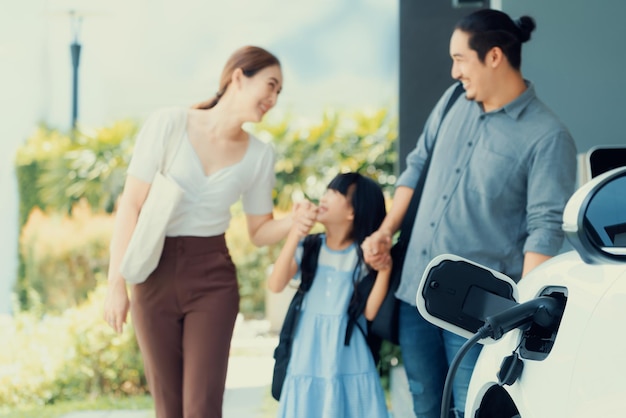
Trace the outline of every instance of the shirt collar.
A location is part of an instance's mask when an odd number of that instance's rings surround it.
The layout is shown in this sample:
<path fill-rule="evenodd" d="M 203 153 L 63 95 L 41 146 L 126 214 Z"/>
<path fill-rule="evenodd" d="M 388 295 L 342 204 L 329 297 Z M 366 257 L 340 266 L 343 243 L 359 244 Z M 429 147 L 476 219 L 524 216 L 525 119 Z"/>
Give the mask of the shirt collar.
<path fill-rule="evenodd" d="M 527 87 L 525 91 L 519 96 L 515 99 L 501 108 L 487 113 L 493 113 L 504 112 L 512 118 L 517 120 L 526 107 L 536 98 L 535 88 L 533 83 L 525 79 L 524 81 Z"/>

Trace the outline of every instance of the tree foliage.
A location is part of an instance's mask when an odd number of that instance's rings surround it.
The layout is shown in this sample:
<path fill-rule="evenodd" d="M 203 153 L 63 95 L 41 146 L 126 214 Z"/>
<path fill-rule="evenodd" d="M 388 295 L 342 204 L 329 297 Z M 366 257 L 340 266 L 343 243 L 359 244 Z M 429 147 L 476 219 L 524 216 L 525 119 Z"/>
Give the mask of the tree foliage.
<path fill-rule="evenodd" d="M 248 128 L 259 138 L 274 145 L 277 157 L 276 167 L 277 181 L 274 198 L 279 210 L 289 210 L 293 196 L 319 198 L 330 180 L 339 172 L 358 171 L 375 179 L 388 191 L 395 182 L 394 169 L 397 158 L 395 143 L 397 136 L 397 118 L 384 108 L 373 111 L 326 111 L 318 123 L 294 123 L 289 116 L 277 121 L 267 121 Z M 20 220 L 23 225 L 33 207 L 37 206 L 45 210 L 69 213 L 78 201 L 85 200 L 94 211 L 112 212 L 122 189 L 138 126 L 136 121 L 124 120 L 90 132 L 77 132 L 73 137 L 42 126 L 18 149 L 16 158 L 21 208 Z"/>
<path fill-rule="evenodd" d="M 13 316 L 0 316 L 0 335 L 11 344 L 0 344 L 0 416 L 6 408 L 28 405 L 46 405 L 69 399 L 79 399 L 87 397 L 99 397 L 106 394 L 122 396 L 147 393 L 147 387 L 143 365 L 131 322 L 122 334 L 115 334 L 102 319 L 102 306 L 106 290 L 104 286 L 99 286 L 81 305 L 56 314 L 42 314 L 43 306 L 35 305 L 28 311 L 17 310 Z"/>
<path fill-rule="evenodd" d="M 397 158 L 395 143 L 397 136 L 397 119 L 384 108 L 370 112 L 358 111 L 348 112 L 326 111 L 318 123 L 299 124 L 282 121 L 277 123 L 267 122 L 257 125 L 253 131 L 260 139 L 273 142 L 277 156 L 276 172 L 277 178 L 275 204 L 282 210 L 288 210 L 293 199 L 305 197 L 315 200 L 320 198 L 329 182 L 337 173 L 349 171 L 358 171 L 375 179 L 388 191 L 395 182 L 394 169 Z"/>
<path fill-rule="evenodd" d="M 20 197 L 20 226 L 25 223 L 31 210 L 36 207 L 57 212 L 70 213 L 74 205 L 81 200 L 86 200 L 92 209 L 112 213 L 117 197 L 121 192 L 137 129 L 137 123 L 130 120 L 123 120 L 106 127 L 89 132 L 78 131 L 72 136 L 41 126 L 29 137 L 24 145 L 18 149 L 16 156 L 16 167 Z"/>

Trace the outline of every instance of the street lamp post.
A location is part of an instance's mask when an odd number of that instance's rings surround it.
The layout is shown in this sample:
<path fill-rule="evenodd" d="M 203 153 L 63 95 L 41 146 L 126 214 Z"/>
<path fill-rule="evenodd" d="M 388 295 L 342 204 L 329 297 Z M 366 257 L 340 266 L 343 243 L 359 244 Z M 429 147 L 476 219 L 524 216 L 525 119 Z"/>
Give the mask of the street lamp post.
<path fill-rule="evenodd" d="M 73 73 L 72 96 L 72 124 L 71 122 L 72 129 L 76 129 L 78 114 L 78 73 L 80 57 L 81 47 L 79 40 L 80 27 L 82 23 L 82 16 L 77 15 L 75 11 L 70 11 L 73 40 L 70 46 Z"/>

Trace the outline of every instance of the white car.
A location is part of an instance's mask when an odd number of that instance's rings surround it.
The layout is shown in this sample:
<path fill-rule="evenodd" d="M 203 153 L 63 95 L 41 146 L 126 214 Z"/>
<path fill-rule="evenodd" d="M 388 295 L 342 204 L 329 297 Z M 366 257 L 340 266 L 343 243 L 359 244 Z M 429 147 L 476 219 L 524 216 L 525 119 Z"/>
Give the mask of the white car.
<path fill-rule="evenodd" d="M 423 277 L 417 297 L 419 312 L 432 323 L 470 339 L 460 351 L 450 368 L 448 379 L 453 379 L 457 362 L 461 360 L 465 349 L 476 343 L 484 345 L 473 373 L 466 402 L 465 417 L 470 418 L 553 418 L 562 417 L 599 418 L 626 417 L 626 168 L 617 168 L 596 177 L 581 187 L 569 200 L 563 215 L 563 229 L 574 250 L 556 256 L 532 271 L 517 284 L 504 275 L 454 255 L 443 255 L 432 260 Z M 449 386 L 447 382 L 442 409 L 446 409 L 450 399 Z"/>

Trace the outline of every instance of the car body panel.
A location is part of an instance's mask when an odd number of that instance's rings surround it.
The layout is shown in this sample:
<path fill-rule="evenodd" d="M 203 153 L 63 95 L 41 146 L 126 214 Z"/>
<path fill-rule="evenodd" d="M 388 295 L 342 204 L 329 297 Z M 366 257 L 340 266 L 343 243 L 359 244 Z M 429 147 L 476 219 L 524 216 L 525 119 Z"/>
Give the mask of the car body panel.
<path fill-rule="evenodd" d="M 535 298 L 548 286 L 560 286 L 567 289 L 567 303 L 553 348 L 547 357 L 540 361 L 524 359 L 524 368 L 519 380 L 510 386 L 503 386 L 513 400 L 522 417 L 605 417 L 618 415 L 598 415 L 597 411 L 603 408 L 608 412 L 612 408 L 611 403 L 617 401 L 621 404 L 626 393 L 626 361 L 618 361 L 626 349 L 626 338 L 623 332 L 616 332 L 615 323 L 620 318 L 626 319 L 626 265 L 592 265 L 584 263 L 576 252 L 572 251 L 553 258 L 536 269 L 518 283 L 520 303 Z M 498 383 L 497 374 L 503 359 L 514 351 L 520 342 L 521 331 L 513 330 L 500 339 L 497 344 L 485 345 L 478 360 L 469 388 L 466 407 L 466 417 L 473 417 L 488 389 Z M 625 416 L 622 407 L 619 416 Z"/>

